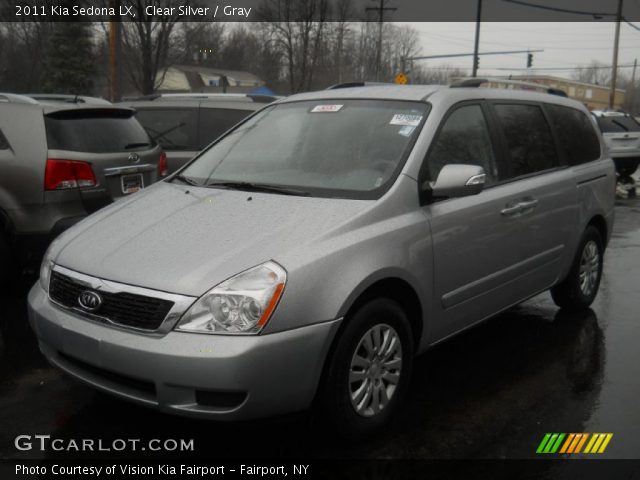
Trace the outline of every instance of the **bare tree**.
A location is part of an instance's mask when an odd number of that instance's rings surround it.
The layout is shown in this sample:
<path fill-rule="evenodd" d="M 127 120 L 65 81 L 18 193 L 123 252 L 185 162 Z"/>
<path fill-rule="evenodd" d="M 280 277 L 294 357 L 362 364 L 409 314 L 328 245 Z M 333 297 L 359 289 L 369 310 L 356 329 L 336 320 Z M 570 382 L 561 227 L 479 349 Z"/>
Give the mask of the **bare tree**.
<path fill-rule="evenodd" d="M 576 68 L 571 74 L 571 79 L 582 82 L 605 86 L 609 85 L 611 81 L 611 68 L 596 60 L 592 60 L 588 65 Z"/>
<path fill-rule="evenodd" d="M 181 18 L 178 8 L 173 8 L 173 14 L 160 16 L 146 14 L 144 0 L 122 0 L 123 6 L 132 6 L 137 16 L 122 24 L 122 35 L 125 64 L 132 84 L 143 94 L 152 94 L 163 81 L 169 67 L 182 56 L 183 52 L 176 30 L 177 22 Z M 164 8 L 177 7 L 183 3 L 181 0 L 156 0 L 155 5 Z"/>
<path fill-rule="evenodd" d="M 265 0 L 259 10 L 260 19 L 267 22 L 269 34 L 269 40 L 275 42 L 278 47 L 282 49 L 286 65 L 289 85 L 291 92 L 296 92 L 309 89 L 312 83 L 318 58 L 323 44 L 329 10 L 329 0 Z"/>

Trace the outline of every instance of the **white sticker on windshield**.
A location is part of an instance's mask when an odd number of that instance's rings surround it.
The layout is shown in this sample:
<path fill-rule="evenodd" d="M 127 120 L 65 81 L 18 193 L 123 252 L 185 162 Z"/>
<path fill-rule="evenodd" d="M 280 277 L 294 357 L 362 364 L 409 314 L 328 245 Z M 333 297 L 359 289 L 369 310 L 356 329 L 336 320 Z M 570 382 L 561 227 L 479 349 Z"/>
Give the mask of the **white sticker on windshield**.
<path fill-rule="evenodd" d="M 401 129 L 397 132 L 401 135 L 406 136 L 404 137 L 409 137 L 414 130 L 416 128 L 412 126 L 404 126 L 400 128 Z"/>
<path fill-rule="evenodd" d="M 395 114 L 390 121 L 390 125 L 410 126 L 414 127 L 418 126 L 423 117 L 421 115 L 399 114 Z"/>
<path fill-rule="evenodd" d="M 343 106 L 343 105 L 339 104 L 341 105 L 316 105 L 311 111 L 311 113 L 334 113 L 339 111 Z"/>

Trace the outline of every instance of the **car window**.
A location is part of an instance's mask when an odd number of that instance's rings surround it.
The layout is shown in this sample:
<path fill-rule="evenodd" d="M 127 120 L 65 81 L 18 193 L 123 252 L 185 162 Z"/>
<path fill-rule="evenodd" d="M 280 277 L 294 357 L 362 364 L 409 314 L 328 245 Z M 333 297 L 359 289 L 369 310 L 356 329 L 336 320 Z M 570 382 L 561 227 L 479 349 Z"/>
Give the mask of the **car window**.
<path fill-rule="evenodd" d="M 252 110 L 209 108 L 201 108 L 200 112 L 199 135 L 198 143 L 200 149 L 204 148 L 216 139 L 223 133 L 252 113 Z"/>
<path fill-rule="evenodd" d="M 3 150 L 10 149 L 10 145 L 9 145 L 8 141 L 2 131 L 1 129 L 0 132 L 0 150 Z"/>
<path fill-rule="evenodd" d="M 500 104 L 495 106 L 495 110 L 502 128 L 510 157 L 511 177 L 515 177 L 542 171 L 558 166 L 558 158 L 550 128 L 540 107 L 535 105 L 521 104 Z"/>
<path fill-rule="evenodd" d="M 204 184 L 227 182 L 249 182 L 253 184 L 272 185 L 297 189 L 316 196 L 367 199 L 378 199 L 395 180 L 427 116 L 428 105 L 420 102 L 381 100 L 336 99 L 302 101 L 278 104 L 267 107 L 221 139 L 182 171 L 182 175 Z"/>
<path fill-rule="evenodd" d="M 632 117 L 620 115 L 621 116 L 596 116 L 597 123 L 603 133 L 623 132 L 636 131 L 640 131 L 640 125 Z"/>
<path fill-rule="evenodd" d="M 594 129 L 594 125 L 590 119 L 584 112 L 568 107 L 556 105 L 546 105 L 552 124 L 569 165 L 576 165 L 598 159 L 600 156 L 600 142 Z"/>
<path fill-rule="evenodd" d="M 198 112 L 196 107 L 192 108 L 157 108 L 139 109 L 137 113 L 137 118 L 152 138 L 160 144 L 165 151 L 195 151 L 199 150 L 196 137 L 197 133 L 196 129 Z"/>
<path fill-rule="evenodd" d="M 486 174 L 486 184 L 494 183 L 497 179 L 496 162 L 488 127 L 480 105 L 466 105 L 458 108 L 447 117 L 434 142 L 428 155 L 426 172 L 422 174 L 427 176 L 426 180 L 435 181 L 442 167 L 449 164 L 470 164 L 482 166 Z"/>
<path fill-rule="evenodd" d="M 52 113 L 45 116 L 45 125 L 49 149 L 96 153 L 109 153 L 147 149 L 155 144 L 140 124 L 133 116 L 134 111 L 113 109 L 97 110 L 80 110 L 68 110 Z"/>

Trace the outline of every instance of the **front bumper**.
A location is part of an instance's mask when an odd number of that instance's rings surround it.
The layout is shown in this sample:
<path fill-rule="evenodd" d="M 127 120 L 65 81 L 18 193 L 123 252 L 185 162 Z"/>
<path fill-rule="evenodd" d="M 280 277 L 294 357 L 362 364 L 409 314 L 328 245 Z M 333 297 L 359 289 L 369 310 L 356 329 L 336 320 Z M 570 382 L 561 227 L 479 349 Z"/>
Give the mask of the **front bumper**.
<path fill-rule="evenodd" d="M 51 363 L 71 375 L 99 389 L 123 398 L 167 412 L 196 417 L 230 420 L 241 420 L 282 414 L 305 409 L 309 406 L 315 394 L 326 356 L 341 319 L 320 323 L 278 333 L 254 336 L 212 335 L 171 331 L 162 337 L 140 334 L 100 324 L 54 306 L 37 282 L 28 294 L 29 321 L 38 338 L 41 351 Z"/>

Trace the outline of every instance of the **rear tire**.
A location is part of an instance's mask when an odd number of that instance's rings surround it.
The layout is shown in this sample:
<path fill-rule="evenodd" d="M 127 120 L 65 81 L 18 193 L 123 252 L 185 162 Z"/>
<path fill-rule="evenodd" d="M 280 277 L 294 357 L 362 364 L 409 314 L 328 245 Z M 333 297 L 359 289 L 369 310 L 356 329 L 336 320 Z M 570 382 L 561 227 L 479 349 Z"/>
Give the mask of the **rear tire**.
<path fill-rule="evenodd" d="M 411 329 L 407 315 L 395 301 L 385 298 L 368 301 L 344 320 L 347 324 L 337 339 L 319 391 L 319 407 L 324 425 L 331 427 L 331 432 L 343 438 L 355 438 L 373 433 L 385 425 L 397 410 L 406 393 L 409 383 L 413 358 L 413 341 Z"/>
<path fill-rule="evenodd" d="M 581 239 L 577 253 L 570 271 L 565 279 L 551 289 L 551 294 L 554 301 L 559 307 L 573 311 L 584 310 L 590 306 L 597 294 L 602 274 L 604 246 L 603 240 L 598 230 L 592 226 L 588 226 L 585 230 Z"/>
<path fill-rule="evenodd" d="M 621 166 L 616 165 L 616 170 L 620 177 L 629 177 L 637 170 L 638 164 L 627 164 L 625 165 L 619 165 Z"/>
<path fill-rule="evenodd" d="M 14 273 L 14 264 L 10 249 L 9 243 L 6 237 L 3 233 L 0 233 L 0 287 L 4 287 L 8 285 Z"/>

